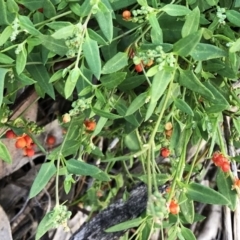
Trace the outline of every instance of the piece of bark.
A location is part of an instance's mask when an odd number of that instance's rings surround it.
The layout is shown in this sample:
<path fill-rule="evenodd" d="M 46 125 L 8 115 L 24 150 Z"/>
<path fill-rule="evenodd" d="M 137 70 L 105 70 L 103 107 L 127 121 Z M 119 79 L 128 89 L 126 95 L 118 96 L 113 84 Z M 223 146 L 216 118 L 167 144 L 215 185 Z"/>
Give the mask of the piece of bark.
<path fill-rule="evenodd" d="M 69 240 L 113 240 L 118 238 L 126 232 L 122 231 L 107 233 L 105 230 L 115 225 L 135 218 L 141 215 L 141 214 L 146 208 L 148 197 L 147 190 L 147 186 L 144 184 L 138 184 L 130 193 L 130 197 L 126 202 L 121 199 L 112 204 L 107 208 L 94 217 L 93 219 L 81 226 L 79 230 L 75 233 L 73 235 Z M 159 191 L 163 193 L 168 185 L 164 185 L 159 187 Z"/>

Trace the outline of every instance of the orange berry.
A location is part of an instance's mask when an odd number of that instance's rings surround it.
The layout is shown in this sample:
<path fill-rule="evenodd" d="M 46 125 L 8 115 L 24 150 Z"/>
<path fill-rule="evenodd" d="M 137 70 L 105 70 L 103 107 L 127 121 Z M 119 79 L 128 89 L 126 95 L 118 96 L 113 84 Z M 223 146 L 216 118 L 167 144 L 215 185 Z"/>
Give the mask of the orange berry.
<path fill-rule="evenodd" d="M 5 135 L 7 137 L 5 138 L 12 139 L 13 139 L 17 137 L 17 136 L 12 130 L 8 130 Z"/>
<path fill-rule="evenodd" d="M 161 156 L 165 158 L 169 157 L 170 155 L 170 150 L 167 148 L 162 148 L 161 151 Z"/>
<path fill-rule="evenodd" d="M 53 146 L 56 142 L 56 138 L 54 136 L 50 135 L 49 135 L 46 140 L 47 145 L 49 146 Z"/>
<path fill-rule="evenodd" d="M 27 135 L 25 135 L 24 138 L 26 142 L 26 145 L 28 148 L 32 146 L 31 145 L 33 144 L 33 141 L 31 137 Z"/>
<path fill-rule="evenodd" d="M 240 179 L 236 178 L 235 177 L 234 183 L 232 187 L 232 191 L 233 189 L 237 189 L 238 188 L 239 190 L 240 186 Z"/>
<path fill-rule="evenodd" d="M 92 120 L 88 120 L 88 119 L 84 121 L 84 124 L 87 130 L 90 131 L 94 131 L 96 127 L 96 122 Z"/>
<path fill-rule="evenodd" d="M 131 17 L 131 12 L 129 10 L 125 10 L 124 12 L 123 10 L 122 16 L 125 20 L 129 20 Z"/>
<path fill-rule="evenodd" d="M 170 213 L 175 215 L 179 213 L 180 212 L 180 208 L 178 204 L 175 200 L 172 200 L 169 205 L 169 211 Z"/>
<path fill-rule="evenodd" d="M 71 116 L 67 113 L 63 115 L 62 119 L 63 123 L 67 123 L 71 121 Z"/>
<path fill-rule="evenodd" d="M 24 148 L 23 151 L 24 156 L 26 156 L 31 157 L 35 155 L 35 153 L 34 149 L 30 148 Z"/>
<path fill-rule="evenodd" d="M 27 143 L 25 139 L 23 138 L 25 137 L 20 137 L 20 139 L 19 137 L 15 143 L 15 147 L 18 148 L 23 148 L 27 146 Z"/>
<path fill-rule="evenodd" d="M 135 71 L 138 72 L 142 72 L 143 70 L 142 64 L 138 64 L 136 65 L 135 66 Z"/>
<path fill-rule="evenodd" d="M 153 65 L 154 61 L 152 59 L 150 60 L 149 61 L 146 65 L 147 67 L 151 67 L 149 66 Z"/>

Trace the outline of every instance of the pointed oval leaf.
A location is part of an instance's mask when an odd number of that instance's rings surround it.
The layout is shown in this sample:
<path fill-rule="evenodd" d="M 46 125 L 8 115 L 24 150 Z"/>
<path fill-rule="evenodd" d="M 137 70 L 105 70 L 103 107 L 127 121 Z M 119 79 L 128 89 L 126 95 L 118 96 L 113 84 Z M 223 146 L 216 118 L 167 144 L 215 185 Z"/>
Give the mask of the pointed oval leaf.
<path fill-rule="evenodd" d="M 109 228 L 104 231 L 107 232 L 113 232 L 122 231 L 127 229 L 136 227 L 138 226 L 142 223 L 143 219 L 140 217 L 138 218 L 127 221 L 121 223 Z"/>
<path fill-rule="evenodd" d="M 27 52 L 25 46 L 25 44 L 21 45 L 18 46 L 21 46 L 21 51 L 17 54 L 16 59 L 16 70 L 18 75 L 20 75 L 23 71 L 25 68 L 27 60 Z"/>
<path fill-rule="evenodd" d="M 142 107 L 145 103 L 146 99 L 148 95 L 148 94 L 149 93 L 145 92 L 139 95 L 133 100 L 128 108 L 126 113 L 125 116 L 131 115 L 132 114 Z"/>
<path fill-rule="evenodd" d="M 187 7 L 180 5 L 172 4 L 168 4 L 164 6 L 161 10 L 167 13 L 168 15 L 173 16 L 184 16 L 190 13 L 191 12 Z"/>
<path fill-rule="evenodd" d="M 179 55 L 184 57 L 190 54 L 191 52 L 197 45 L 200 41 L 202 36 L 202 30 L 200 30 L 196 32 L 188 35 L 188 36 L 185 37 L 176 42 L 173 46 L 173 51 Z"/>
<path fill-rule="evenodd" d="M 72 94 L 76 86 L 77 81 L 80 75 L 80 70 L 79 68 L 75 68 L 71 70 L 65 84 L 64 88 L 64 92 L 66 99 L 70 97 Z"/>
<path fill-rule="evenodd" d="M 186 102 L 181 99 L 175 99 L 174 102 L 175 106 L 180 110 L 183 112 L 188 114 L 189 115 L 194 116 L 194 114 L 191 108 Z"/>
<path fill-rule="evenodd" d="M 198 7 L 195 8 L 195 9 L 186 16 L 186 20 L 183 26 L 182 31 L 182 37 L 185 37 L 197 31 L 199 27 L 200 17 L 200 11 Z"/>
<path fill-rule="evenodd" d="M 189 198 L 195 201 L 208 204 L 225 205 L 229 205 L 230 203 L 228 199 L 224 196 L 211 188 L 204 186 L 200 184 L 196 183 L 193 182 L 186 186 L 186 190 L 187 190 L 186 194 L 188 197 Z"/>
<path fill-rule="evenodd" d="M 208 99 L 214 99 L 214 95 L 204 86 L 192 71 L 188 70 L 183 70 L 179 69 L 180 73 L 179 84 L 191 90 L 200 94 Z"/>
<path fill-rule="evenodd" d="M 0 35 L 0 46 L 1 46 L 9 39 L 12 34 L 14 30 L 11 26 L 7 26 L 2 32 Z"/>
<path fill-rule="evenodd" d="M 210 44 L 198 43 L 195 48 L 190 54 L 190 56 L 192 56 L 195 61 L 203 61 L 211 59 L 219 58 L 227 56 L 227 54 L 224 50 L 219 48 L 215 46 Z"/>
<path fill-rule="evenodd" d="M 35 28 L 33 24 L 29 18 L 30 17 L 19 15 L 19 23 L 22 28 L 23 29 L 29 33 L 34 36 L 40 35 L 41 33 Z"/>
<path fill-rule="evenodd" d="M 0 53 L 0 63 L 9 64 L 13 63 L 14 61 L 14 59 L 13 59 L 7 55 L 2 53 Z"/>
<path fill-rule="evenodd" d="M 234 190 L 232 188 L 233 183 L 230 177 L 225 175 L 221 170 L 218 170 L 217 177 L 216 176 L 217 186 L 218 188 L 220 193 L 226 197 L 229 201 L 229 208 L 233 211 L 235 211 L 237 202 L 237 192 Z"/>
<path fill-rule="evenodd" d="M 230 22 L 236 26 L 240 27 L 240 20 L 239 22 L 240 17 L 240 13 L 238 11 L 232 10 L 227 10 L 226 13 L 227 18 Z"/>
<path fill-rule="evenodd" d="M 92 109 L 94 113 L 100 116 L 108 119 L 112 119 L 112 120 L 121 118 L 123 117 L 116 114 L 110 113 L 110 112 L 106 110 L 102 110 L 95 108 Z"/>
<path fill-rule="evenodd" d="M 108 175 L 101 170 L 95 166 L 89 164 L 82 161 L 79 161 L 75 159 L 71 159 L 66 162 L 66 166 L 68 171 L 73 174 L 87 176 L 91 176 L 102 181 L 109 181 L 110 179 Z"/>
<path fill-rule="evenodd" d="M 181 228 L 181 233 L 184 238 L 184 240 L 196 240 L 196 238 L 191 230 L 183 226 Z"/>
<path fill-rule="evenodd" d="M 103 86 L 104 86 L 109 89 L 113 89 L 117 87 L 117 86 L 123 82 L 127 74 L 126 72 L 116 72 L 118 73 L 114 73 L 101 77 L 100 80 Z"/>
<path fill-rule="evenodd" d="M 193 201 L 187 198 L 184 192 L 180 195 L 179 202 L 181 202 L 180 206 L 181 212 L 183 215 L 186 221 L 191 224 L 193 223 L 195 214 Z"/>
<path fill-rule="evenodd" d="M 109 42 L 111 42 L 113 37 L 113 29 L 112 14 L 111 12 L 104 3 L 100 1 L 98 5 L 99 9 L 99 10 L 95 15 L 95 17 L 98 23 L 100 28 L 105 36 Z"/>
<path fill-rule="evenodd" d="M 30 191 L 29 198 L 33 198 L 34 197 L 41 191 L 42 191 L 52 177 L 53 177 L 57 170 L 53 162 L 49 162 L 47 163 L 43 163 L 34 181 Z"/>
<path fill-rule="evenodd" d="M 0 159 L 8 163 L 11 163 L 12 161 L 11 155 L 10 154 L 6 146 L 0 141 Z"/>
<path fill-rule="evenodd" d="M 97 79 L 101 78 L 100 77 L 101 71 L 101 62 L 98 45 L 96 41 L 87 36 L 83 44 L 83 52 L 90 69 Z"/>
<path fill-rule="evenodd" d="M 128 56 L 126 52 L 118 52 L 116 55 L 106 62 L 107 63 L 103 66 L 102 73 L 103 74 L 108 74 L 116 72 L 124 67 L 128 65 Z"/>
<path fill-rule="evenodd" d="M 233 53 L 239 51 L 240 51 L 240 37 L 237 41 L 232 44 L 229 50 L 229 51 Z"/>
<path fill-rule="evenodd" d="M 162 30 L 160 26 L 157 18 L 155 13 L 149 13 L 148 18 L 150 24 L 152 28 L 151 31 L 151 35 L 152 43 L 155 44 L 162 44 L 163 42 L 163 35 Z"/>

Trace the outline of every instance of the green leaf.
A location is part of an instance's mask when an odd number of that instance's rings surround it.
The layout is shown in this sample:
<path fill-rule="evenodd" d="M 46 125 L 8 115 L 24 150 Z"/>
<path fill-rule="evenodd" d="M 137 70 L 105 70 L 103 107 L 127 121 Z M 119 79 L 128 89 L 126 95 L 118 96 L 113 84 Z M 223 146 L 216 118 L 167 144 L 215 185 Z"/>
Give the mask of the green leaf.
<path fill-rule="evenodd" d="M 102 70 L 102 74 L 108 74 L 116 72 L 124 67 L 128 65 L 128 56 L 126 52 L 118 52 L 117 54 L 105 63 Z"/>
<path fill-rule="evenodd" d="M 137 0 L 138 4 L 142 6 L 148 6 L 147 0 Z"/>
<path fill-rule="evenodd" d="M 0 26 L 10 25 L 10 23 L 14 20 L 15 16 L 15 13 L 8 12 L 10 11 L 7 9 L 7 5 L 5 1 L 4 0 L 0 0 Z"/>
<path fill-rule="evenodd" d="M 32 78 L 36 81 L 43 92 L 44 93 L 46 93 L 54 99 L 55 97 L 54 89 L 52 84 L 49 84 L 49 80 L 50 78 L 48 72 L 43 64 L 39 64 L 37 65 L 27 65 L 26 67 L 27 71 L 31 74 Z M 39 54 L 30 54 L 28 57 L 31 62 L 41 62 L 41 57 L 40 59 Z"/>
<path fill-rule="evenodd" d="M 21 4 L 28 8 L 29 10 L 34 11 L 38 9 L 43 7 L 43 1 L 45 0 L 21 0 Z"/>
<path fill-rule="evenodd" d="M 28 77 L 26 74 L 22 73 L 18 76 L 16 76 L 19 80 L 24 86 L 27 85 L 31 85 L 37 83 L 37 82 L 33 80 L 33 79 Z"/>
<path fill-rule="evenodd" d="M 28 33 L 34 36 L 37 36 L 41 34 L 34 26 L 30 19 L 28 19 L 30 18 L 25 16 L 19 15 L 19 23 L 21 27 L 21 28 L 25 29 Z"/>
<path fill-rule="evenodd" d="M 18 75 L 22 73 L 25 68 L 27 60 L 27 52 L 25 46 L 25 44 L 20 44 L 19 46 L 21 49 L 19 53 L 17 54 L 16 59 L 16 71 Z"/>
<path fill-rule="evenodd" d="M 89 37 L 93 40 L 97 41 L 99 45 L 100 44 L 103 45 L 107 45 L 107 43 L 103 38 L 103 37 L 98 34 L 98 33 L 93 30 L 89 28 L 87 30 Z"/>
<path fill-rule="evenodd" d="M 0 80 L 1 78 L 0 85 L 0 107 L 1 107 L 3 99 L 4 89 L 4 81 L 6 73 L 9 71 L 8 69 L 0 68 Z"/>
<path fill-rule="evenodd" d="M 210 44 L 198 43 L 195 48 L 190 54 L 196 62 L 197 61 L 203 61 L 211 59 L 224 57 L 227 56 L 227 53 L 223 50 L 215 46 Z"/>
<path fill-rule="evenodd" d="M 13 32 L 14 31 L 12 27 L 11 26 L 7 26 L 2 32 L 0 35 L 0 46 L 1 46 L 9 39 Z"/>
<path fill-rule="evenodd" d="M 71 96 L 73 92 L 80 75 L 80 73 L 81 73 L 79 68 L 73 68 L 70 72 L 66 81 L 64 88 L 64 92 L 66 99 L 70 97 Z"/>
<path fill-rule="evenodd" d="M 152 43 L 157 44 L 162 44 L 163 42 L 163 35 L 162 30 L 160 26 L 157 18 L 155 13 L 152 13 L 148 14 L 148 19 L 150 24 L 152 28 L 151 31 L 151 35 Z"/>
<path fill-rule="evenodd" d="M 184 16 L 190 13 L 191 12 L 187 7 L 179 5 L 173 4 L 168 4 L 164 6 L 161 10 L 167 13 L 168 15 L 173 16 Z"/>
<path fill-rule="evenodd" d="M 196 238 L 191 230 L 183 226 L 181 226 L 181 233 L 185 240 L 196 240 Z"/>
<path fill-rule="evenodd" d="M 142 223 L 143 219 L 140 217 L 138 218 L 126 221 L 109 228 L 104 231 L 107 232 L 115 232 L 125 230 L 131 228 L 133 228 L 138 226 Z"/>
<path fill-rule="evenodd" d="M 181 193 L 180 197 L 179 198 L 179 202 L 181 202 L 180 206 L 181 212 L 181 213 L 186 221 L 191 224 L 194 222 L 195 211 L 194 210 L 194 205 L 193 201 L 187 198 L 185 193 Z"/>
<path fill-rule="evenodd" d="M 148 94 L 149 93 L 145 92 L 139 95 L 133 100 L 128 108 L 126 113 L 125 116 L 131 115 L 132 114 L 142 107 L 145 104 Z"/>
<path fill-rule="evenodd" d="M 230 177 L 231 176 L 227 176 L 220 170 L 218 170 L 216 179 L 217 183 L 217 186 L 220 193 L 228 199 L 229 203 L 229 208 L 233 211 L 235 211 L 237 202 L 237 193 L 234 189 L 233 191 L 232 188 L 233 183 Z"/>
<path fill-rule="evenodd" d="M 240 37 L 237 41 L 232 44 L 229 50 L 229 51 L 233 53 L 239 51 L 240 51 Z"/>
<path fill-rule="evenodd" d="M 226 16 L 229 21 L 236 26 L 240 27 L 240 23 L 239 21 L 240 17 L 240 13 L 238 11 L 232 10 L 227 10 L 226 12 Z"/>
<path fill-rule="evenodd" d="M 100 77 L 101 71 L 101 59 L 100 57 L 98 45 L 96 41 L 88 37 L 88 35 L 87 35 L 83 44 L 83 52 L 90 69 L 97 79 L 101 78 Z"/>
<path fill-rule="evenodd" d="M 152 85 L 150 90 L 151 92 L 151 98 L 149 106 L 146 114 L 145 121 L 149 119 L 151 116 L 156 106 L 156 104 L 159 99 L 164 93 L 168 85 L 173 77 L 173 74 L 171 69 L 163 69 L 155 75 L 153 79 Z"/>
<path fill-rule="evenodd" d="M 210 114 L 211 113 L 219 113 L 227 109 L 229 106 L 224 104 L 214 104 L 211 106 L 206 108 L 205 111 Z"/>
<path fill-rule="evenodd" d="M 220 91 L 219 87 L 218 86 L 214 86 L 211 82 L 212 81 L 208 81 L 201 83 L 213 94 L 215 99 L 214 99 L 210 102 L 216 103 L 214 104 L 218 104 L 225 105 L 225 108 L 228 108 L 229 106 L 229 104 L 225 97 L 224 97 Z M 214 81 L 213 82 L 214 84 Z"/>
<path fill-rule="evenodd" d="M 43 35 L 38 36 L 38 38 L 42 41 L 42 45 L 52 52 L 57 54 L 61 56 L 63 56 L 67 53 L 68 49 L 68 48 L 65 43 L 65 40 L 63 39 L 56 39 L 51 36 Z"/>
<path fill-rule="evenodd" d="M 18 5 L 17 4 L 14 0 L 7 0 L 7 10 L 8 8 L 9 12 L 14 13 L 18 13 L 19 9 Z"/>
<path fill-rule="evenodd" d="M 179 69 L 180 73 L 179 84 L 191 90 L 200 94 L 208 99 L 214 99 L 214 97 L 212 93 L 202 84 L 193 72 L 189 70 L 185 70 Z"/>
<path fill-rule="evenodd" d="M 167 174 L 154 174 L 151 176 L 152 180 L 152 181 L 156 180 L 158 186 L 160 186 L 164 184 L 168 181 L 169 181 L 171 177 Z M 148 180 L 148 174 L 145 174 L 138 177 L 138 179 L 139 179 L 145 183 L 147 184 Z"/>
<path fill-rule="evenodd" d="M 105 36 L 109 42 L 111 42 L 113 37 L 113 27 L 112 16 L 111 12 L 104 3 L 100 1 L 98 5 L 99 9 L 99 11 L 94 15 L 98 23 L 100 28 Z"/>
<path fill-rule="evenodd" d="M 200 184 L 196 183 L 193 182 L 186 186 L 186 190 L 187 190 L 186 194 L 188 197 L 189 198 L 195 201 L 208 204 L 225 205 L 229 205 L 230 203 L 227 198 L 223 196 L 223 195 L 216 191 L 211 188 L 204 186 Z"/>
<path fill-rule="evenodd" d="M 199 30 L 198 32 L 192 33 L 176 42 L 173 46 L 173 51 L 179 55 L 184 57 L 190 54 L 191 52 L 197 45 L 200 41 L 202 36 L 202 30 Z"/>
<path fill-rule="evenodd" d="M 47 18 L 51 18 L 55 16 L 56 16 L 56 12 L 55 8 L 53 4 L 50 0 L 44 0 L 43 3 L 43 13 Z"/>
<path fill-rule="evenodd" d="M 185 37 L 189 35 L 190 34 L 197 32 L 198 28 L 199 28 L 200 16 L 200 12 L 198 7 L 196 7 L 186 16 L 186 20 L 183 26 L 182 31 L 182 37 Z"/>
<path fill-rule="evenodd" d="M 47 231 L 55 227 L 56 226 L 55 219 L 53 219 L 52 212 L 53 211 L 51 211 L 47 213 L 41 221 L 38 226 L 36 235 L 35 240 L 39 240 Z"/>
<path fill-rule="evenodd" d="M 87 176 L 91 176 L 101 181 L 108 181 L 110 180 L 109 176 L 98 168 L 92 165 L 86 163 L 82 161 L 80 161 L 73 159 L 71 159 L 66 162 L 66 166 L 68 171 L 73 174 Z"/>
<path fill-rule="evenodd" d="M 0 141 L 0 159 L 8 163 L 11 163 L 12 161 L 11 155 L 10 154 L 6 146 Z"/>
<path fill-rule="evenodd" d="M 51 35 L 54 39 L 67 39 L 67 38 L 72 36 L 74 33 L 75 28 L 76 30 L 76 26 L 71 24 L 72 25 L 65 26 L 57 30 Z"/>
<path fill-rule="evenodd" d="M 134 131 L 124 137 L 124 142 L 127 148 L 132 151 L 137 151 L 141 149 L 141 146 L 140 146 L 136 131 Z"/>
<path fill-rule="evenodd" d="M 113 89 L 117 87 L 117 86 L 123 82 L 127 74 L 126 72 L 116 72 L 118 73 L 114 73 L 101 77 L 100 80 L 103 86 L 104 86 L 109 89 Z"/>
<path fill-rule="evenodd" d="M 175 106 L 180 110 L 185 113 L 186 113 L 191 116 L 195 115 L 194 114 L 191 108 L 186 102 L 181 99 L 175 99 L 174 102 Z"/>
<path fill-rule="evenodd" d="M 14 62 L 14 59 L 13 59 L 7 55 L 2 53 L 0 53 L 0 63 L 6 64 L 10 64 Z"/>
<path fill-rule="evenodd" d="M 106 112 L 106 111 L 95 108 L 94 108 L 92 109 L 95 114 L 108 119 L 112 119 L 112 120 L 121 118 L 123 117 L 109 112 Z"/>
<path fill-rule="evenodd" d="M 146 81 L 146 77 L 143 75 L 139 75 L 141 76 L 134 76 L 125 78 L 125 80 L 117 87 L 121 90 L 124 91 L 128 91 L 137 87 L 142 84 L 142 83 Z"/>
<path fill-rule="evenodd" d="M 34 197 L 41 191 L 42 191 L 49 181 L 55 174 L 57 171 L 57 170 L 53 162 L 46 162 L 48 163 L 43 163 L 34 181 L 30 191 L 29 197 L 30 199 Z"/>

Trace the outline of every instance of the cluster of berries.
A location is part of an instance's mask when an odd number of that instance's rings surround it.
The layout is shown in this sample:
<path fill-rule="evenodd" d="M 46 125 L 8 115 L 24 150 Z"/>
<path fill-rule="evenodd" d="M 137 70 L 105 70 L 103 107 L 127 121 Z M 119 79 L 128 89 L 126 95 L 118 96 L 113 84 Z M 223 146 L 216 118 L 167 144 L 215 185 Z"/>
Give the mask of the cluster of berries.
<path fill-rule="evenodd" d="M 6 138 L 11 139 L 16 139 L 15 146 L 18 149 L 22 149 L 23 151 L 23 155 L 26 156 L 30 157 L 34 156 L 35 152 L 34 148 L 35 146 L 35 145 L 31 137 L 26 134 L 20 135 L 22 136 L 17 136 L 12 130 L 8 130 L 6 133 Z"/>
<path fill-rule="evenodd" d="M 215 152 L 212 157 L 212 161 L 213 161 L 215 165 L 221 168 L 223 172 L 229 172 L 230 170 L 230 163 L 228 159 L 221 153 L 219 152 Z"/>

